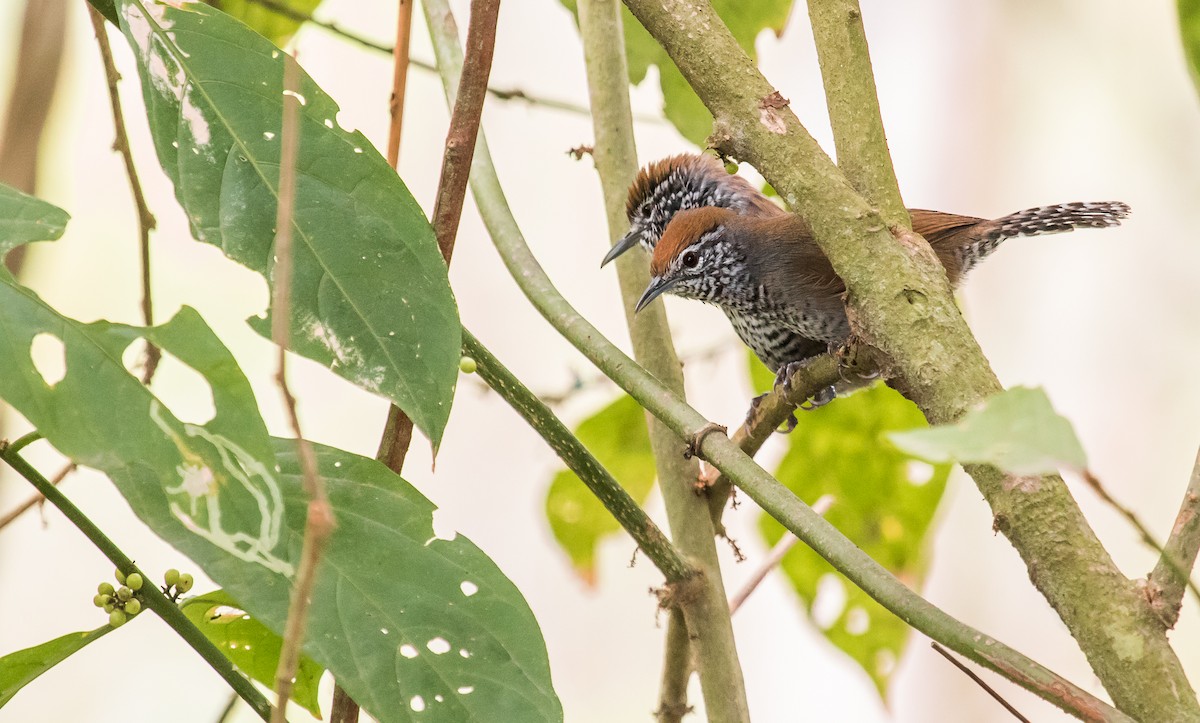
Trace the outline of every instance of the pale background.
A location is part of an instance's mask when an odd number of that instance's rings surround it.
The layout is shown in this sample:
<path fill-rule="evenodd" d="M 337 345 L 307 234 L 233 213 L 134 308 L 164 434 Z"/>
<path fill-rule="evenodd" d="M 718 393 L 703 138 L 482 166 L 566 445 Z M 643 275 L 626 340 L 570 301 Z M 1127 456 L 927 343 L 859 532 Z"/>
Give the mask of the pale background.
<path fill-rule="evenodd" d="M 1200 384 L 1191 370 L 1200 353 L 1197 227 L 1200 223 L 1200 114 L 1178 42 L 1174 3 L 1095 0 L 862 2 L 885 118 L 902 190 L 909 205 L 991 217 L 1034 205 L 1077 200 L 1125 200 L 1135 213 L 1123 228 L 1012 242 L 971 278 L 962 297 L 972 326 L 1004 384 L 1044 385 L 1058 409 L 1073 420 L 1096 473 L 1162 537 L 1170 527 L 1200 438 Z M 485 549 L 527 597 L 546 638 L 557 692 L 572 723 L 649 720 L 655 703 L 663 630 L 646 589 L 660 580 L 648 563 L 629 570 L 630 541 L 617 537 L 602 549 L 598 590 L 577 581 L 549 536 L 542 499 L 559 462 L 498 398 L 465 379 L 433 475 L 427 444 L 415 443 L 405 475 L 442 508 L 440 517 Z M 110 152 L 112 129 L 97 53 L 80 1 L 74 4 L 63 78 L 47 137 L 40 194 L 74 217 L 62 241 L 33 248 L 28 282 L 65 315 L 138 323 L 135 219 L 118 156 Z M 785 582 L 773 575 L 734 620 L 753 714 L 758 721 L 1008 721 L 1009 716 L 916 636 L 899 666 L 887 709 L 861 671 L 814 633 Z M 588 117 L 489 99 L 484 124 L 514 212 L 540 261 L 576 307 L 619 344 L 628 345 L 613 272 L 597 268 L 608 239 L 594 169 L 564 152 L 593 138 Z M 147 616 L 29 686 L 0 715 L 2 721 L 214 721 L 229 695 L 221 681 L 160 623 Z M 988 509 L 969 480 L 959 475 L 946 497 L 924 594 L 941 607 L 1096 692 L 1102 691 L 1064 628 L 1029 584 L 1024 567 L 1005 539 L 992 534 Z M 273 431 L 285 434 L 269 345 L 241 323 L 267 303 L 263 280 L 193 240 L 148 144 L 130 53 L 119 35 L 114 37 L 136 154 L 159 225 L 153 245 L 157 318 L 164 321 L 183 303 L 197 307 L 244 364 Z M 0 534 L 0 653 L 101 623 L 89 597 L 112 568 L 60 515 L 30 513 Z M 507 276 L 468 201 L 451 274 L 464 322 L 536 391 L 557 392 L 595 371 L 528 306 Z M 572 21 L 555 0 L 510 0 L 502 8 L 493 85 L 587 104 L 582 53 Z M 390 60 L 309 27 L 297 38 L 302 63 L 378 147 L 385 140 Z M 689 365 L 688 392 L 702 413 L 729 424 L 740 418 L 749 395 L 737 342 L 718 311 L 674 298 L 666 302 L 683 352 L 726 346 L 718 360 Z M 305 431 L 315 441 L 373 454 L 387 405 L 305 361 L 293 366 Z M 765 71 L 824 146 L 832 148 L 804 4 L 799 3 L 782 41 L 767 33 L 757 42 Z M 416 69 L 410 75 L 401 174 L 427 211 L 432 204 L 447 116 L 437 79 Z M 142 528 L 105 478 L 80 472 L 63 489 L 148 570 L 191 566 Z M 1142 577 L 1155 561 L 1121 519 L 1070 478 L 1084 510 L 1126 574 Z M 320 14 L 388 43 L 394 30 L 394 3 L 328 0 Z M 164 364 L 154 388 L 185 419 L 204 415 L 199 377 Z M 749 561 L 738 566 L 723 549 L 731 590 L 764 554 L 753 527 L 757 513 L 749 503 L 727 518 Z M 0 104 L 8 96 L 21 2 L 0 1 Z M 669 125 L 642 122 L 636 133 L 642 162 L 689 148 Z M 1191 598 L 1172 640 L 1200 683 L 1200 614 Z M 999 680 L 998 687 L 1033 721 L 1062 719 L 1053 708 Z M 559 411 L 571 423 L 584 417 L 615 394 L 603 387 L 578 395 Z M 27 497 L 29 488 L 6 471 L 0 490 L 1 510 Z M 657 112 L 654 72 L 634 96 L 639 112 Z M 419 12 L 412 48 L 418 58 L 433 57 Z M 40 443 L 31 457 L 50 472 L 59 465 Z M 453 3 L 465 27 L 467 2 Z"/>

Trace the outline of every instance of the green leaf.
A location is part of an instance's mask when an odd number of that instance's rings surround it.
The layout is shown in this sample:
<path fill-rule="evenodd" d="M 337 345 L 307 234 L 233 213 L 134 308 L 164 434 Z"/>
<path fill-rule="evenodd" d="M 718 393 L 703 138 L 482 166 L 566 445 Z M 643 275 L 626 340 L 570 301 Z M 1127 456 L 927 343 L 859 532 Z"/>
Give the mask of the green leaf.
<path fill-rule="evenodd" d="M 239 20 L 280 47 L 286 44 L 303 23 L 252 0 L 204 0 L 207 4 L 218 8 L 225 13 Z M 322 0 L 276 0 L 282 5 L 302 15 L 309 16 L 320 4 Z"/>
<path fill-rule="evenodd" d="M 1200 0 L 1178 0 L 1177 5 L 1180 24 L 1181 39 L 1189 70 L 1194 84 L 1200 87 Z"/>
<path fill-rule="evenodd" d="M 798 426 L 788 437 L 789 448 L 776 473 L 777 479 L 809 503 L 828 493 L 836 499 L 825 517 L 867 553 L 915 589 L 919 587 L 926 568 L 926 539 L 952 466 L 933 466 L 911 459 L 881 439 L 885 432 L 925 425 L 924 418 L 916 406 L 883 384 L 839 398 L 818 410 L 797 413 Z M 855 586 L 846 582 L 828 563 L 809 548 L 798 545 L 783 558 L 782 569 L 822 633 L 866 670 L 882 694 L 909 638 L 909 627 Z M 774 544 L 783 535 L 784 527 L 765 514 L 758 521 L 767 543 Z M 821 600 L 813 616 L 816 599 L 829 595 L 834 597 Z M 842 594 L 846 602 L 840 607 L 834 604 Z"/>
<path fill-rule="evenodd" d="M 72 633 L 60 637 L 37 646 L 14 652 L 0 658 L 0 708 L 7 704 L 18 691 L 41 675 L 81 649 L 114 629 L 107 624 L 92 631 Z"/>
<path fill-rule="evenodd" d="M 10 250 L 29 242 L 59 239 L 64 231 L 69 215 L 63 210 L 53 205 L 0 183 L 0 260 Z"/>
<path fill-rule="evenodd" d="M 624 395 L 581 423 L 574 431 L 577 437 L 625 488 L 638 503 L 644 502 L 652 487 L 656 474 L 655 462 L 650 446 L 644 410 L 630 396 Z M 571 470 L 564 470 L 555 475 L 546 497 L 546 511 L 554 537 L 570 558 L 575 571 L 590 585 L 595 583 L 595 556 L 600 539 L 621 530 L 620 525 Z"/>
<path fill-rule="evenodd" d="M 9 372 L 0 376 L 0 394 L 68 457 L 107 473 L 139 517 L 157 534 L 189 557 L 259 621 L 278 634 L 284 628 L 307 515 L 307 503 L 291 441 L 267 438 L 250 386 L 233 358 L 194 311 L 186 307 L 169 323 L 146 330 L 103 322 L 84 324 L 60 316 L 0 270 L 0 362 Z M 525 600 L 485 554 L 464 538 L 437 540 L 432 526 L 433 504 L 378 462 L 328 448 L 316 448 L 338 526 L 325 553 L 313 597 L 305 650 L 317 663 L 331 670 L 351 695 L 380 721 L 560 721 L 561 707 L 553 692 L 544 641 Z M 204 425 L 182 423 L 121 365 L 122 351 L 143 336 L 199 373 L 210 384 L 216 416 Z M 66 374 L 50 384 L 29 361 L 34 337 L 52 334 L 62 345 Z"/>
<path fill-rule="evenodd" d="M 274 688 L 276 671 L 282 646 L 282 638 L 243 610 L 231 596 L 222 589 L 189 598 L 180 605 L 182 612 L 247 676 L 269 688 Z M 317 697 L 319 681 L 324 669 L 306 656 L 301 656 L 291 699 L 320 720 L 321 715 Z"/>
<path fill-rule="evenodd" d="M 458 372 L 461 330 L 445 267 L 427 219 L 400 179 L 361 133 L 343 131 L 337 123 L 338 105 L 302 72 L 298 94 L 303 98 L 294 220 L 294 273 L 292 289 L 291 349 L 328 366 L 355 384 L 388 398 L 404 409 L 437 447 L 446 425 Z M 120 0 L 121 27 L 136 54 L 150 127 L 159 158 L 199 240 L 219 246 L 227 256 L 271 280 L 279 166 L 283 54 L 268 41 L 235 20 L 201 3 L 171 6 Z M 270 320 L 251 320 L 258 333 L 270 337 Z"/>
<path fill-rule="evenodd" d="M 891 441 L 902 450 L 931 461 L 990 464 L 1017 475 L 1035 475 L 1055 473 L 1061 466 L 1081 471 L 1087 467 L 1086 456 L 1070 422 L 1055 411 L 1042 388 L 1016 387 L 992 396 L 980 407 L 965 414 L 957 423 L 908 432 L 889 434 Z"/>
<path fill-rule="evenodd" d="M 712 128 L 713 118 L 664 50 L 623 4 L 622 16 L 630 82 L 636 85 L 645 80 L 649 66 L 658 66 L 664 102 L 664 114 L 685 138 L 698 145 L 703 145 Z M 793 0 L 712 0 L 712 6 L 725 22 L 731 32 L 752 59 L 756 58 L 754 43 L 761 31 L 769 29 L 778 34 L 782 33 L 793 5 Z M 563 5 L 577 16 L 576 0 L 559 0 Z"/>

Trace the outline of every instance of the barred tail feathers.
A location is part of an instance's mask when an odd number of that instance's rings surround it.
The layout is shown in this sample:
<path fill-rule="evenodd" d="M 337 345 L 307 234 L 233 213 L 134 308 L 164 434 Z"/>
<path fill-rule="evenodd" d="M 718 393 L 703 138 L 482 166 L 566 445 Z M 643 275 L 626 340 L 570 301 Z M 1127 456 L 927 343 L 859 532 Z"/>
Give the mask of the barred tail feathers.
<path fill-rule="evenodd" d="M 1122 202 L 1074 202 L 1026 209 L 992 221 L 992 228 L 973 244 L 963 249 L 964 272 L 985 258 L 1004 241 L 1012 237 L 1042 235 L 1066 232 L 1079 228 L 1102 228 L 1116 226 L 1131 213 L 1130 207 Z"/>

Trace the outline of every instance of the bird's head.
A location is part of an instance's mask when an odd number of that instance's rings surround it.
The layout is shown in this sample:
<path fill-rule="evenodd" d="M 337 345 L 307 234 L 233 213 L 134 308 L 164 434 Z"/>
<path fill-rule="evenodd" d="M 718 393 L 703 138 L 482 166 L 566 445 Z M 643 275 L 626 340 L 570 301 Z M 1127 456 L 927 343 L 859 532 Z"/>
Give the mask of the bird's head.
<path fill-rule="evenodd" d="M 668 293 L 683 297 L 719 303 L 722 291 L 727 285 L 729 276 L 736 273 L 736 255 L 732 246 L 731 224 L 736 224 L 737 214 L 727 208 L 705 207 L 677 213 L 667 225 L 659 242 L 655 247 L 650 266 L 652 280 L 635 307 L 639 311 L 660 295 Z"/>
<path fill-rule="evenodd" d="M 640 170 L 629 190 L 626 206 L 626 211 L 630 226 L 627 234 L 613 246 L 602 262 L 602 267 L 635 246 L 640 245 L 648 252 L 653 252 L 670 221 L 679 212 L 706 206 L 728 207 L 740 211 L 765 209 L 769 213 L 776 207 L 742 177 L 729 174 L 719 160 L 709 154 L 681 154 L 653 162 Z"/>

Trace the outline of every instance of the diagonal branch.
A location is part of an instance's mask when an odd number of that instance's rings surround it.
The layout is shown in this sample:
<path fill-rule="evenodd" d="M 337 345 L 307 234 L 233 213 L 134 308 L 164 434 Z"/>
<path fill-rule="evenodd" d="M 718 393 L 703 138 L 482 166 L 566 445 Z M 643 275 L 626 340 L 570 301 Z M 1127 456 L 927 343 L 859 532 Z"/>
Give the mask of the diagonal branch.
<path fill-rule="evenodd" d="M 926 243 L 911 231 L 889 225 L 853 188 L 758 70 L 707 2 L 696 0 L 624 0 L 634 14 L 666 50 L 716 119 L 714 141 L 720 151 L 753 162 L 793 209 L 808 219 L 818 244 L 846 285 L 848 314 L 858 336 L 887 355 L 894 375 L 893 384 L 914 400 L 932 423 L 951 421 L 1002 389 L 955 304 L 945 273 Z M 1031 579 L 1065 623 L 1119 708 L 1137 717 L 1154 720 L 1200 718 L 1200 705 L 1161 627 L 1148 615 L 1146 600 L 1135 584 L 1120 573 L 1058 476 L 1013 478 L 991 467 L 972 465 L 965 467 L 993 509 L 996 528 L 1007 536 L 1031 570 Z M 1127 640 L 1136 640 L 1144 654 L 1131 661 L 1113 653 Z M 863 150 L 881 158 L 888 150 L 881 144 Z"/>
<path fill-rule="evenodd" d="M 1199 600 L 1200 594 L 1190 576 L 1200 550 L 1200 453 L 1198 453 L 1180 509 L 1170 534 L 1163 547 L 1160 559 L 1148 577 L 1148 581 L 1152 587 L 1152 605 L 1170 629 L 1177 622 L 1180 612 L 1185 588 L 1190 588 Z"/>
<path fill-rule="evenodd" d="M 697 576 L 700 572 L 680 554 L 667 537 L 617 481 L 551 411 L 506 368 L 469 331 L 463 329 L 463 353 L 477 361 L 478 372 L 491 389 L 498 393 L 551 447 L 631 536 L 639 547 L 663 574 L 668 583 L 681 583 Z"/>

